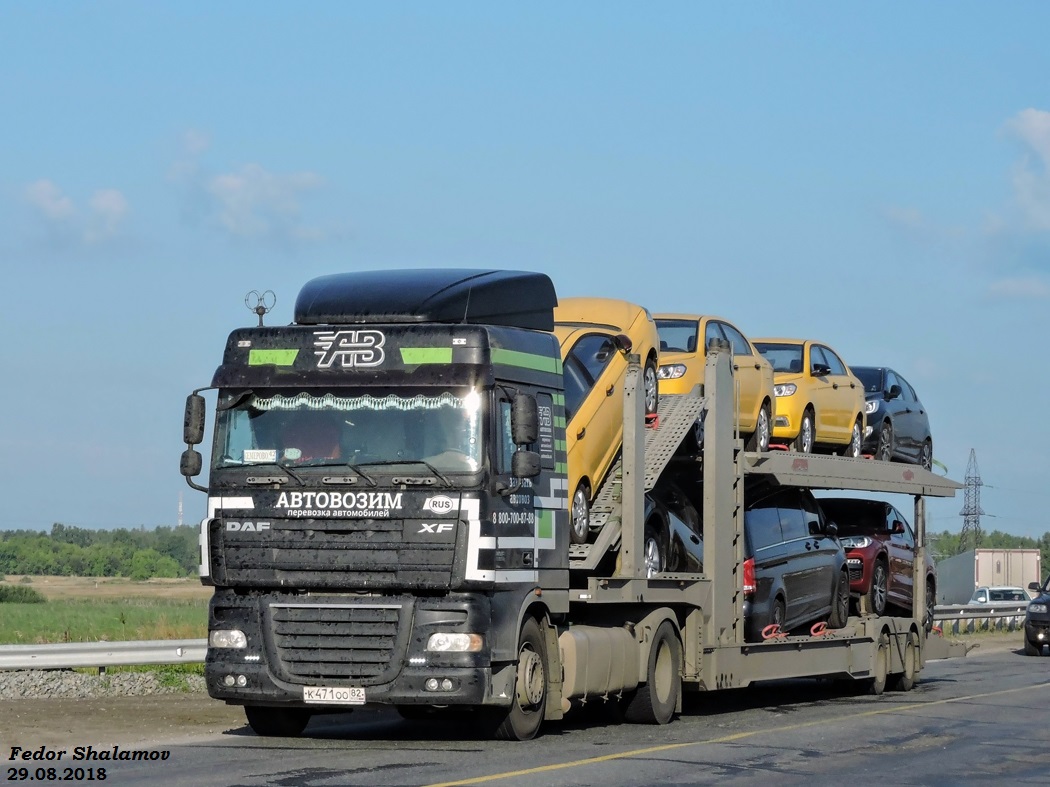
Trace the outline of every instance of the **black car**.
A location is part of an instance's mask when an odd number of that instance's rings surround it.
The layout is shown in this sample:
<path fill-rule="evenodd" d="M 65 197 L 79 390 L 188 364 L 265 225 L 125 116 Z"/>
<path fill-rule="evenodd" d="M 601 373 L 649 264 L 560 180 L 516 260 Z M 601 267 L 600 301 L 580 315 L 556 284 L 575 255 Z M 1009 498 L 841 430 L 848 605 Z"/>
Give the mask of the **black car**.
<path fill-rule="evenodd" d="M 866 399 L 866 428 L 861 451 L 883 461 L 897 460 L 918 464 L 927 469 L 932 469 L 933 444 L 927 412 L 912 386 L 895 370 L 885 367 L 851 366 L 852 373 L 863 382 Z"/>
<path fill-rule="evenodd" d="M 1038 594 L 1028 605 L 1025 620 L 1025 654 L 1037 656 L 1042 654 L 1044 645 L 1050 644 L 1050 574 L 1041 586 L 1038 582 L 1032 582 L 1028 588 Z"/>

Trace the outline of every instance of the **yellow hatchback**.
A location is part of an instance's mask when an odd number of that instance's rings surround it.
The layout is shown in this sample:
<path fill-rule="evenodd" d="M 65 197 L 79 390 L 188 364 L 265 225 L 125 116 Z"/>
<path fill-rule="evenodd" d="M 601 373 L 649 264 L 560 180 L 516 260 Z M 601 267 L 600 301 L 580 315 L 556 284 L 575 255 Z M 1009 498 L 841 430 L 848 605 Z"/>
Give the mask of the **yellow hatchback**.
<path fill-rule="evenodd" d="M 853 457 L 860 457 L 865 424 L 865 398 L 863 385 L 836 353 L 826 344 L 810 340 L 771 338 L 754 339 L 754 344 L 774 368 L 776 401 L 773 434 L 774 440 L 787 442 L 792 449 L 806 453 L 823 450 Z"/>
<path fill-rule="evenodd" d="M 586 543 L 590 530 L 590 508 L 595 496 L 619 453 L 623 434 L 623 391 L 628 364 L 627 354 L 635 353 L 640 356 L 646 415 L 656 414 L 658 406 L 658 334 L 653 318 L 647 309 L 625 301 L 599 298 L 563 298 L 554 311 L 556 336 L 560 342 L 564 376 L 569 488 L 572 492 L 571 521 L 571 539 L 573 543 Z"/>
<path fill-rule="evenodd" d="M 746 449 L 752 451 L 767 451 L 770 443 L 775 403 L 773 368 L 741 331 L 728 321 L 720 317 L 679 314 L 659 314 L 655 317 L 660 339 L 659 391 L 661 395 L 686 394 L 704 382 L 707 345 L 713 339 L 729 341 L 733 355 L 734 381 L 737 397 L 737 429 L 745 439 Z M 702 425 L 699 421 L 693 438 L 697 446 L 702 445 Z"/>

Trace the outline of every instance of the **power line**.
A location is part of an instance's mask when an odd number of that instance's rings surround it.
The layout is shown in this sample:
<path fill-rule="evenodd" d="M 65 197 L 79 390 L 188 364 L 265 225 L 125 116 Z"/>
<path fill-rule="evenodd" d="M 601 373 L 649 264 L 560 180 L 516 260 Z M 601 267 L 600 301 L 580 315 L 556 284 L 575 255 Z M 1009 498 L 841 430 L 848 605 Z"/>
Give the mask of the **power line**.
<path fill-rule="evenodd" d="M 975 549 L 980 547 L 982 538 L 980 518 L 985 513 L 980 507 L 980 488 L 982 484 L 976 458 L 975 449 L 971 449 L 969 460 L 964 481 L 964 505 L 960 514 L 963 518 L 963 524 L 960 536 L 960 547 L 964 550 L 971 548 Z"/>

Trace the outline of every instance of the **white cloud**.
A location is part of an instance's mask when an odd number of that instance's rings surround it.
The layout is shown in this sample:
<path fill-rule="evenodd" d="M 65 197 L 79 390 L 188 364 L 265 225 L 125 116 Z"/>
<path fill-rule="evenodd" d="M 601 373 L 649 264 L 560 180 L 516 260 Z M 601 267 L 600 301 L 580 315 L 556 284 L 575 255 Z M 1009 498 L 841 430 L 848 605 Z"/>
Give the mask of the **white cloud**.
<path fill-rule="evenodd" d="M 1043 278 L 1035 276 L 1000 279 L 992 283 L 988 289 L 988 293 L 993 296 L 1002 298 L 1019 299 L 1033 298 L 1038 299 L 1050 298 L 1050 285 Z"/>
<path fill-rule="evenodd" d="M 54 183 L 47 179 L 41 179 L 27 186 L 24 193 L 27 201 L 34 206 L 45 219 L 54 222 L 65 222 L 73 218 L 76 212 L 73 201 Z"/>
<path fill-rule="evenodd" d="M 90 199 L 88 204 L 92 214 L 85 235 L 85 240 L 94 243 L 107 239 L 117 234 L 120 224 L 128 212 L 128 202 L 120 191 L 112 189 L 96 191 Z"/>
<path fill-rule="evenodd" d="M 1024 110 L 1007 122 L 1007 126 L 1031 151 L 1015 167 L 1012 179 L 1016 201 L 1028 229 L 1039 232 L 1050 231 L 1050 112 L 1030 108 Z"/>
<path fill-rule="evenodd" d="M 214 176 L 207 181 L 206 190 L 215 203 L 215 215 L 220 224 L 233 235 L 243 238 L 256 239 L 275 237 L 283 239 L 314 240 L 320 237 L 320 231 L 302 226 L 300 200 L 303 195 L 319 188 L 324 182 L 320 176 L 311 172 L 300 172 L 282 175 L 270 172 L 258 164 L 246 164 L 238 171 Z"/>

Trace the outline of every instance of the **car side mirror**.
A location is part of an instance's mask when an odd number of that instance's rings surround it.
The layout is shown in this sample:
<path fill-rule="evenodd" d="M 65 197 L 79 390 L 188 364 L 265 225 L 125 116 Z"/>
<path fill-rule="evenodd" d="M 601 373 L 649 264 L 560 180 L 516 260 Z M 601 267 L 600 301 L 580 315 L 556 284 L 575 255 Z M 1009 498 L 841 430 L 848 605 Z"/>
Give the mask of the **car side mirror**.
<path fill-rule="evenodd" d="M 894 534 L 901 534 L 905 533 L 905 528 L 904 523 L 899 520 L 895 520 L 892 524 L 891 532 Z"/>
<path fill-rule="evenodd" d="M 900 385 L 895 384 L 890 387 L 886 399 L 891 400 L 900 397 L 902 393 L 902 389 Z"/>
<path fill-rule="evenodd" d="M 828 521 L 825 525 L 825 532 L 829 537 L 837 538 L 838 534 L 838 527 L 836 523 L 832 521 Z"/>
<path fill-rule="evenodd" d="M 633 341 L 625 334 L 620 333 L 613 336 L 613 341 L 618 351 L 626 355 L 632 351 L 633 347 Z"/>
<path fill-rule="evenodd" d="M 1037 582 L 1032 582 L 1028 585 L 1028 589 L 1034 591 L 1041 592 L 1042 586 Z"/>
<path fill-rule="evenodd" d="M 816 363 L 812 365 L 812 375 L 820 377 L 827 376 L 831 371 L 829 366 L 822 364 Z"/>

